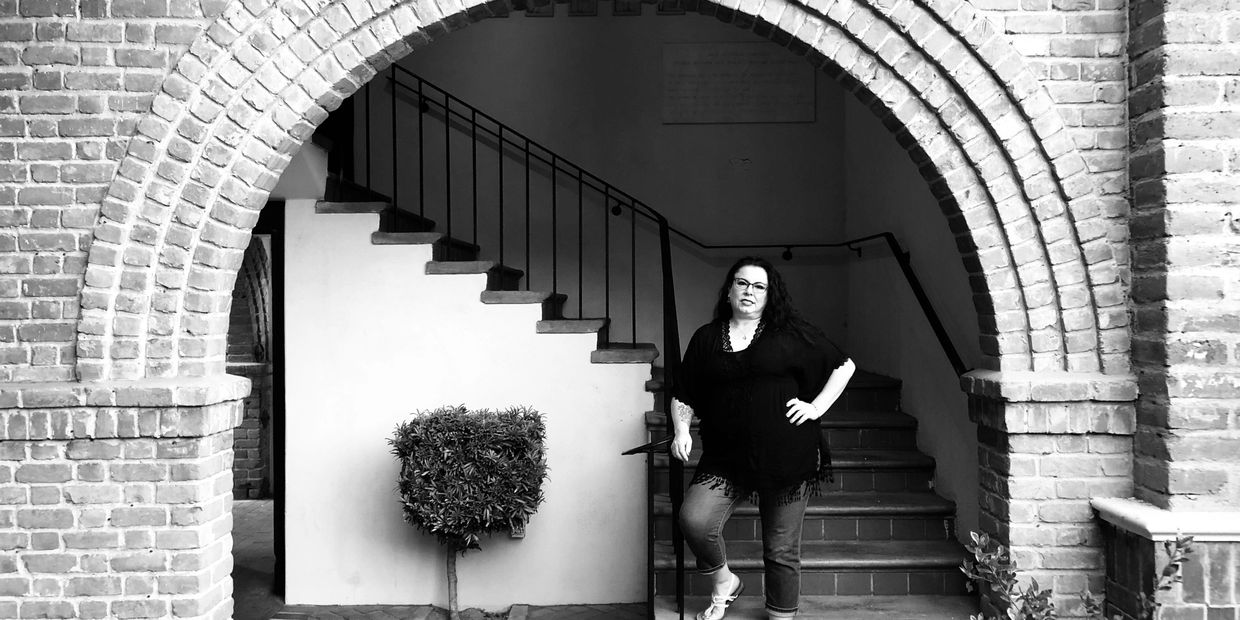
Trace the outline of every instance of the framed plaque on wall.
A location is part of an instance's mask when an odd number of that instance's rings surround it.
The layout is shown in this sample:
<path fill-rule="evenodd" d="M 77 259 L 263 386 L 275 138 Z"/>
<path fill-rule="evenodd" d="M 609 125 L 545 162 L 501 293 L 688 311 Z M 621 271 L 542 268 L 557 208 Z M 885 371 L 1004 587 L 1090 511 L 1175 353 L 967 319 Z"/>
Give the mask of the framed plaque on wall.
<path fill-rule="evenodd" d="M 805 59 L 768 42 L 750 42 L 698 43 L 666 43 L 663 47 L 662 122 L 668 124 L 717 123 L 791 123 L 814 122 L 816 114 L 815 70 Z"/>

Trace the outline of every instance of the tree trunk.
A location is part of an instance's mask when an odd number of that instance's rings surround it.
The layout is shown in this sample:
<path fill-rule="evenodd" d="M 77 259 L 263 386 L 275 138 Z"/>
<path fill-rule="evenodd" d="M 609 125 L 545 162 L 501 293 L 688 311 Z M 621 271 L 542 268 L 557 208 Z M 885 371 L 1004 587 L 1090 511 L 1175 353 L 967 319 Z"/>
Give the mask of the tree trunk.
<path fill-rule="evenodd" d="M 456 562 L 458 550 L 453 547 L 449 546 L 447 553 L 448 602 L 449 608 L 450 620 L 460 620 L 460 614 L 458 606 L 457 593 L 457 581 Z"/>

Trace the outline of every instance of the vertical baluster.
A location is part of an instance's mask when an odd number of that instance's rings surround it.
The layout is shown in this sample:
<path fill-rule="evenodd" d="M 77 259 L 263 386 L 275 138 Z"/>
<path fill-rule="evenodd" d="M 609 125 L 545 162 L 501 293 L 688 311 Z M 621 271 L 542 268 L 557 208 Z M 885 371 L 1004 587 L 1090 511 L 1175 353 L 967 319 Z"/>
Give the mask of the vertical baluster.
<path fill-rule="evenodd" d="M 497 132 L 498 140 L 498 179 L 499 183 L 498 192 L 498 204 L 499 216 L 498 220 L 499 232 L 499 262 L 503 265 L 505 256 L 504 235 L 505 226 L 504 207 L 505 186 L 504 171 L 504 152 L 505 146 L 503 134 L 504 132 L 504 126 L 499 123 Z"/>
<path fill-rule="evenodd" d="M 417 110 L 418 146 L 418 168 L 419 172 L 418 193 L 419 215 L 425 216 L 424 186 L 425 188 L 424 124 L 425 102 L 423 98 L 423 81 L 418 77 L 417 88 Z"/>
<path fill-rule="evenodd" d="M 365 156 L 366 178 L 366 187 L 368 191 L 372 191 L 371 158 L 371 141 L 372 137 L 371 126 L 371 86 L 373 79 L 366 83 L 364 90 L 364 96 L 366 104 L 365 119 L 365 137 L 364 141 L 366 150 Z"/>
<path fill-rule="evenodd" d="M 583 223 L 584 204 L 583 195 L 584 189 L 581 168 L 577 168 L 576 177 L 577 181 L 578 203 L 577 257 L 578 273 L 578 318 L 584 318 L 583 306 L 584 302 L 583 277 L 584 268 L 583 255 L 584 238 Z"/>
<path fill-rule="evenodd" d="M 551 181 L 551 203 L 552 225 L 552 293 L 558 293 L 557 274 L 558 242 L 558 207 L 557 203 L 558 191 L 557 184 L 558 158 L 553 152 L 551 155 L 551 173 L 550 177 Z"/>
<path fill-rule="evenodd" d="M 475 245 L 479 245 L 477 228 L 478 222 L 478 186 L 477 163 L 477 111 L 471 108 L 471 163 L 472 205 L 472 241 Z"/>
<path fill-rule="evenodd" d="M 452 186 L 451 163 L 451 149 L 450 112 L 449 107 L 451 102 L 446 93 L 444 93 L 443 109 L 444 121 L 444 158 L 446 225 L 446 236 L 452 239 Z"/>
<path fill-rule="evenodd" d="M 397 137 L 398 133 L 397 104 L 397 76 L 395 64 L 391 70 L 391 81 L 390 85 L 392 89 L 391 98 L 391 116 L 393 127 L 391 144 L 392 156 L 392 208 L 399 208 L 398 194 L 399 190 L 398 157 L 398 141 Z"/>
<path fill-rule="evenodd" d="M 602 211 L 604 219 L 604 243 L 605 271 L 604 278 L 605 316 L 611 317 L 610 306 L 610 212 L 609 214 L 611 200 L 610 193 L 611 186 L 608 184 L 604 184 L 604 208 Z"/>
<path fill-rule="evenodd" d="M 530 211 L 531 207 L 530 194 L 530 144 L 528 139 L 524 139 L 524 170 L 525 174 L 524 181 L 525 203 L 525 254 L 526 276 L 526 290 L 530 290 L 533 268 L 532 269 L 530 248 L 531 240 L 531 218 Z"/>
<path fill-rule="evenodd" d="M 636 279 L 637 275 L 636 242 L 636 221 L 637 221 L 635 204 L 629 203 L 631 223 L 630 231 L 631 289 L 630 293 L 631 307 L 631 342 L 635 345 L 637 341 L 636 330 L 637 321 L 636 318 Z"/>

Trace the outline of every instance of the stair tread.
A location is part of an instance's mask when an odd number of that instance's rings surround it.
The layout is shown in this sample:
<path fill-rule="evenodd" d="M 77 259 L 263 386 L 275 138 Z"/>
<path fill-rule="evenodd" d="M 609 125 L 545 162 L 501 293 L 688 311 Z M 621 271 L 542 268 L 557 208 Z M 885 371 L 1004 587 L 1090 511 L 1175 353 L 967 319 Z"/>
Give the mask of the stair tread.
<path fill-rule="evenodd" d="M 955 503 L 932 492 L 833 492 L 810 498 L 806 513 L 810 516 L 839 516 L 844 517 L 867 516 L 955 516 Z M 671 497 L 665 493 L 655 494 L 654 509 L 656 515 L 671 515 Z M 758 508 L 749 502 L 740 502 L 733 512 L 738 515 L 758 515 Z"/>
<path fill-rule="evenodd" d="M 845 618 L 852 620 L 969 620 L 971 614 L 979 613 L 976 596 L 926 595 L 842 596 L 800 595 L 798 617 L 802 620 L 821 620 Z M 728 607 L 727 617 L 731 620 L 765 620 L 764 599 L 760 592 L 747 592 Z M 655 620 L 679 620 L 674 596 L 660 595 L 655 598 Z M 689 596 L 685 598 L 686 617 L 691 618 L 698 610 L 705 609 L 709 602 L 706 596 Z"/>
<path fill-rule="evenodd" d="M 482 291 L 481 296 L 482 303 L 507 304 L 540 303 L 550 300 L 557 300 L 561 301 L 567 299 L 567 295 L 543 291 Z"/>
<path fill-rule="evenodd" d="M 607 327 L 610 319 L 604 318 L 584 318 L 582 319 L 564 319 L 542 320 L 537 323 L 536 333 L 595 333 Z"/>
<path fill-rule="evenodd" d="M 954 569 L 960 566 L 965 554 L 963 547 L 955 541 L 802 541 L 802 570 L 886 569 L 891 570 L 930 569 Z M 736 571 L 763 570 L 762 541 L 727 541 L 726 546 L 729 567 Z M 656 571 L 676 568 L 672 544 L 657 540 L 654 546 L 654 560 Z M 692 553 L 685 549 L 686 567 L 693 567 Z"/>
<path fill-rule="evenodd" d="M 473 260 L 469 261 L 430 261 L 426 263 L 426 273 L 432 275 L 477 274 L 483 274 L 495 270 L 514 275 L 524 275 L 523 271 L 488 260 Z"/>
<path fill-rule="evenodd" d="M 377 245 L 408 245 L 431 244 L 438 243 L 446 237 L 443 233 L 431 232 L 396 232 L 376 231 L 371 234 L 371 243 Z"/>
<path fill-rule="evenodd" d="M 825 428 L 880 428 L 884 429 L 903 428 L 915 428 L 917 424 L 916 418 L 902 412 L 894 411 L 881 411 L 843 410 L 829 412 L 820 419 L 821 426 Z M 653 411 L 647 413 L 646 418 L 647 425 L 655 429 L 660 429 L 665 426 L 666 416 L 663 412 Z M 691 426 L 696 427 L 699 421 L 695 416 Z"/>
<path fill-rule="evenodd" d="M 651 343 L 608 343 L 603 347 L 592 352 L 590 360 L 594 363 L 651 363 L 658 357 L 659 353 L 657 346 Z"/>
<path fill-rule="evenodd" d="M 934 467 L 935 463 L 933 458 L 917 451 L 909 450 L 836 449 L 830 451 L 832 468 L 836 470 L 855 469 L 863 470 L 876 469 L 925 469 Z M 665 453 L 656 453 L 653 460 L 655 468 L 667 468 L 669 456 Z M 698 456 L 696 448 L 686 467 L 697 466 Z"/>
<path fill-rule="evenodd" d="M 316 202 L 315 209 L 315 213 L 326 214 L 351 214 L 372 213 L 377 214 L 391 208 L 391 204 L 387 202 L 375 201 L 332 201 L 322 200 Z"/>

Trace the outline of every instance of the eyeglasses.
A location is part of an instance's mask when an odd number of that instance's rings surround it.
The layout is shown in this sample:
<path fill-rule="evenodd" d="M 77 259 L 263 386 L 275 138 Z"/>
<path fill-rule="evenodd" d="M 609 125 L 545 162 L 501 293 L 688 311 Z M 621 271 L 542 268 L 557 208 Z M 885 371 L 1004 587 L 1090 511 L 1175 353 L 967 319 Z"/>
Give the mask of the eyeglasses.
<path fill-rule="evenodd" d="M 739 277 L 734 279 L 734 286 L 739 289 L 742 290 L 752 287 L 755 294 L 761 295 L 766 293 L 768 286 L 766 283 L 758 282 L 751 282 Z"/>

